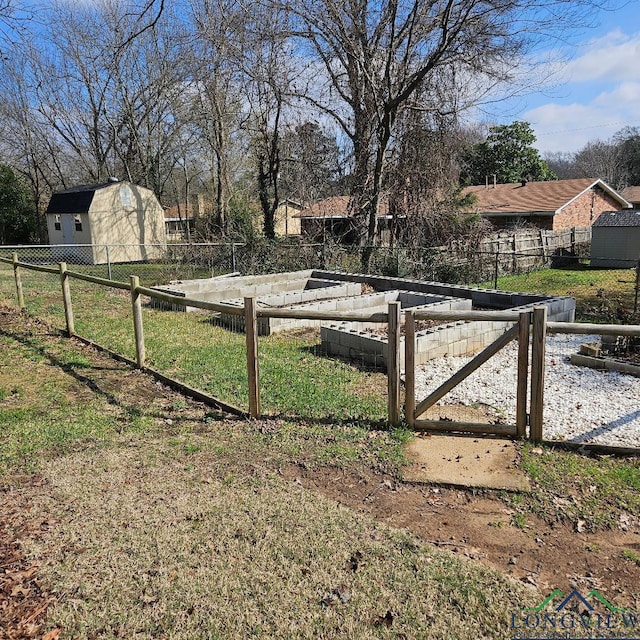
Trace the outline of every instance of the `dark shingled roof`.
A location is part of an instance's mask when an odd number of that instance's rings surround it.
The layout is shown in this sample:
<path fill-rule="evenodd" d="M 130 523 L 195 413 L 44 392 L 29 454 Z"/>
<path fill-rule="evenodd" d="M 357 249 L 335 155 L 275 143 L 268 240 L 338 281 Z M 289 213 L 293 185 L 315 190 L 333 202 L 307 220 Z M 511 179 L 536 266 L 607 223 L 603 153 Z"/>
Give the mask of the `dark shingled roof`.
<path fill-rule="evenodd" d="M 607 212 L 603 212 L 594 222 L 592 226 L 595 227 L 633 227 L 640 226 L 640 211 L 630 210 L 621 210 L 623 211 Z"/>
<path fill-rule="evenodd" d="M 76 214 L 88 212 L 92 202 L 94 194 L 97 190 L 114 185 L 115 181 L 98 184 L 78 186 L 67 190 L 58 192 L 53 194 L 46 211 L 47 214 L 64 214 L 71 213 Z"/>

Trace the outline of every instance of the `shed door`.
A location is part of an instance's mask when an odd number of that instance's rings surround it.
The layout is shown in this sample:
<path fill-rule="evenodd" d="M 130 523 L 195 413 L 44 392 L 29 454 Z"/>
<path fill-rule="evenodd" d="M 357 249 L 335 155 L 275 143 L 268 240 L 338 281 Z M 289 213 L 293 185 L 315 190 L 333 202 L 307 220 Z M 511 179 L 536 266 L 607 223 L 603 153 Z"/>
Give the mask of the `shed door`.
<path fill-rule="evenodd" d="M 73 215 L 66 214 L 61 216 L 62 230 L 62 240 L 63 244 L 74 244 L 74 220 Z"/>

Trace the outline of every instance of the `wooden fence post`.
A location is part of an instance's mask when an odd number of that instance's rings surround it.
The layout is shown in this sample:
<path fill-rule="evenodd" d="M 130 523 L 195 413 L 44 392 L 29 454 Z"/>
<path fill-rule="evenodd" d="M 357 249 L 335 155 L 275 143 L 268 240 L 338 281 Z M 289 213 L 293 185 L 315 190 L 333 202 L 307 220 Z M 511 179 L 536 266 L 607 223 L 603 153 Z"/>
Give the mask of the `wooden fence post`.
<path fill-rule="evenodd" d="M 638 303 L 640 288 L 640 260 L 639 258 L 636 268 L 636 281 L 635 285 L 634 306 L 634 314 L 638 312 Z"/>
<path fill-rule="evenodd" d="M 136 346 L 136 352 L 137 364 L 139 368 L 145 367 L 145 347 L 142 312 L 142 307 L 140 295 L 137 290 L 139 286 L 139 276 L 130 276 L 131 297 L 134 322 L 134 330 Z"/>
<path fill-rule="evenodd" d="M 25 309 L 25 305 L 23 291 L 22 283 L 18 264 L 18 257 L 17 252 L 13 252 L 12 255 L 14 273 L 19 309 Z"/>
<path fill-rule="evenodd" d="M 250 417 L 255 418 L 260 416 L 259 372 L 258 347 L 258 338 L 257 321 L 255 299 L 248 297 L 244 299 L 244 313 L 246 342 L 249 397 L 249 411 Z"/>
<path fill-rule="evenodd" d="M 531 385 L 530 439 L 539 443 L 543 437 L 544 380 L 546 337 L 547 307 L 534 307 L 533 316 L 532 355 Z"/>
<path fill-rule="evenodd" d="M 409 427 L 414 429 L 415 423 L 415 318 L 413 310 L 405 313 L 405 418 Z"/>
<path fill-rule="evenodd" d="M 398 426 L 400 422 L 400 330 L 401 304 L 398 302 L 391 302 L 388 306 L 388 330 L 387 353 L 388 400 L 388 421 L 391 426 Z"/>
<path fill-rule="evenodd" d="M 531 315 L 531 312 L 522 312 L 519 319 L 518 352 L 517 387 L 516 416 L 516 433 L 517 437 L 522 438 L 526 436 L 527 416 L 528 367 L 529 361 L 529 346 Z"/>
<path fill-rule="evenodd" d="M 74 336 L 75 332 L 74 319 L 71 299 L 69 277 L 67 271 L 67 266 L 66 262 L 61 262 L 59 265 L 64 307 L 66 325 L 68 337 Z"/>

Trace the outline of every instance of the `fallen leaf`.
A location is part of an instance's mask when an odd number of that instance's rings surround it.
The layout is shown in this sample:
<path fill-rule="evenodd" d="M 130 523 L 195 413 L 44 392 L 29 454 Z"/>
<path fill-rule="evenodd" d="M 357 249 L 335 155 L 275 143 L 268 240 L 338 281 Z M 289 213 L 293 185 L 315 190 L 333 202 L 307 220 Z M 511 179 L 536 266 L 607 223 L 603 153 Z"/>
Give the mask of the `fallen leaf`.
<path fill-rule="evenodd" d="M 391 627 L 393 623 L 394 619 L 394 615 L 391 611 L 387 611 L 385 615 L 377 618 L 373 621 L 374 626 L 378 627 L 382 626 Z"/>
<path fill-rule="evenodd" d="M 356 572 L 359 567 L 361 561 L 363 557 L 363 555 L 360 551 L 356 551 L 351 557 L 349 561 L 348 567 L 352 572 Z"/>
<path fill-rule="evenodd" d="M 335 591 L 335 593 L 342 603 L 347 603 L 350 599 L 350 592 L 347 586 L 343 584 L 338 587 Z"/>
<path fill-rule="evenodd" d="M 44 635 L 42 640 L 56 640 L 59 636 L 62 630 L 63 629 L 57 628 L 48 632 Z"/>

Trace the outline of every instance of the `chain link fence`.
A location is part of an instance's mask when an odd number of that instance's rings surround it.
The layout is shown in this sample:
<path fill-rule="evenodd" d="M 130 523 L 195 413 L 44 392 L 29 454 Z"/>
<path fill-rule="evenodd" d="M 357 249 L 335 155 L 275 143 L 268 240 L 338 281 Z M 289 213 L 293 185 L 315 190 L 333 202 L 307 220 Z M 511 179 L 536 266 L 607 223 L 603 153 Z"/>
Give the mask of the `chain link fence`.
<path fill-rule="evenodd" d="M 581 314 L 588 320 L 627 322 L 636 319 L 639 311 L 640 263 L 622 269 L 618 259 L 597 258 L 598 269 L 592 267 L 587 244 L 578 252 L 563 250 L 498 251 L 474 250 L 463 247 L 373 247 L 367 271 L 371 274 L 401 277 L 485 288 L 545 293 L 551 286 L 563 295 L 577 295 L 583 299 Z M 134 245 L 78 245 L 8 246 L 0 247 L 0 256 L 10 258 L 15 251 L 21 261 L 44 265 L 55 265 L 64 260 L 72 270 L 124 282 L 136 274 L 144 285 L 151 286 L 182 280 L 208 278 L 230 273 L 249 275 L 315 269 L 362 273 L 361 247 L 327 243 L 260 242 L 252 244 L 228 243 L 199 243 L 146 246 Z"/>

